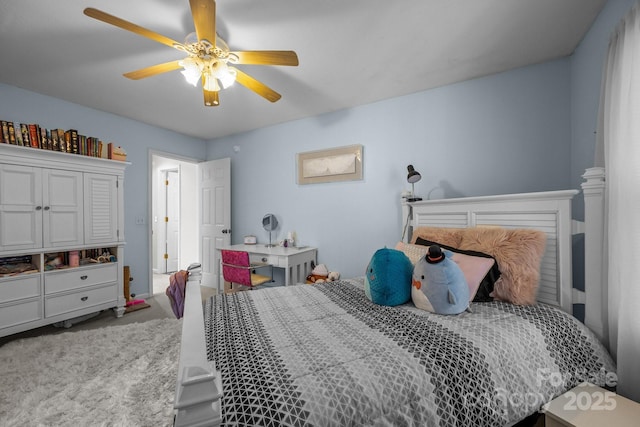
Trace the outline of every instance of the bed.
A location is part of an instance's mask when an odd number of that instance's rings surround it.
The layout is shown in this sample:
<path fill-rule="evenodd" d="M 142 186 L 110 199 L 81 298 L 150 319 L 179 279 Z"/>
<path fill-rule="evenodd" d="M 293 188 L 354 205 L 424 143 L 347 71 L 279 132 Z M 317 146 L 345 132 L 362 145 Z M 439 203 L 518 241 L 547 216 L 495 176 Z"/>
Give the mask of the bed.
<path fill-rule="evenodd" d="M 187 286 L 181 352 L 175 402 L 175 425 L 439 425 L 521 425 L 537 413 L 541 406 L 584 380 L 606 387 L 616 367 L 599 341 L 598 326 L 602 314 L 598 309 L 597 250 L 602 224 L 603 170 L 588 170 L 584 177 L 585 223 L 571 220 L 571 204 L 576 190 L 412 202 L 402 201 L 402 240 L 397 247 L 415 242 L 414 232 L 447 228 L 467 233 L 477 230 L 539 230 L 546 236 L 540 253 L 536 304 L 520 305 L 504 301 L 472 302 L 470 311 L 454 316 L 442 316 L 417 309 L 411 302 L 393 307 L 375 304 L 365 296 L 363 277 L 329 283 L 283 287 L 211 297 L 202 305 L 198 286 Z M 590 248 L 585 254 L 587 280 L 584 293 L 572 289 L 572 235 L 582 233 Z M 585 326 L 571 315 L 574 303 L 586 303 Z M 191 280 L 197 283 L 198 274 L 191 274 Z"/>

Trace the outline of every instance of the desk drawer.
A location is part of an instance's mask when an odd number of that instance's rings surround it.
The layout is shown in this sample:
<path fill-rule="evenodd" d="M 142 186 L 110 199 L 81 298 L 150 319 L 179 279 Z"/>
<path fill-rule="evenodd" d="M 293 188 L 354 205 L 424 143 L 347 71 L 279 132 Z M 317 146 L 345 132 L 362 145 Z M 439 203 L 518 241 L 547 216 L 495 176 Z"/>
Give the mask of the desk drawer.
<path fill-rule="evenodd" d="M 287 267 L 287 262 L 286 257 L 282 256 L 261 254 L 250 254 L 250 263 L 265 263 L 273 265 L 274 267 L 283 268 Z"/>
<path fill-rule="evenodd" d="M 91 286 L 113 282 L 117 281 L 117 263 L 105 264 L 94 267 L 86 268 L 78 268 L 70 270 L 49 273 L 45 274 L 45 295 L 49 294 Z"/>
<path fill-rule="evenodd" d="M 106 303 L 112 302 L 115 308 L 117 301 L 117 284 L 76 292 L 69 294 L 47 298 L 45 301 L 45 317 L 52 317 L 58 315 L 89 307 L 97 306 Z"/>

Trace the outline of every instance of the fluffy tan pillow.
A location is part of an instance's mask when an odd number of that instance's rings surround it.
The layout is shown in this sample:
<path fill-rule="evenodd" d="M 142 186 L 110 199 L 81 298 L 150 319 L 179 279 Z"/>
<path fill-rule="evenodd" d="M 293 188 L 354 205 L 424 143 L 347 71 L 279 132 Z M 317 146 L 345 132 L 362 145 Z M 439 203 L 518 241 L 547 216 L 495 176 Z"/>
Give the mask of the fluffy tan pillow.
<path fill-rule="evenodd" d="M 424 239 L 436 242 L 443 245 L 459 248 L 463 235 L 465 229 L 461 228 L 449 228 L 429 227 L 425 226 L 414 228 L 412 236 L 411 243 L 415 243 L 417 238 L 420 237 Z"/>
<path fill-rule="evenodd" d="M 492 296 L 497 299 L 520 305 L 530 305 L 535 304 L 540 275 L 540 267 L 546 244 L 546 234 L 542 231 L 530 229 L 509 229 L 497 227 L 474 227 L 465 229 L 460 245 L 461 249 L 485 252 L 495 257 L 499 266 L 501 276 L 495 284 Z"/>

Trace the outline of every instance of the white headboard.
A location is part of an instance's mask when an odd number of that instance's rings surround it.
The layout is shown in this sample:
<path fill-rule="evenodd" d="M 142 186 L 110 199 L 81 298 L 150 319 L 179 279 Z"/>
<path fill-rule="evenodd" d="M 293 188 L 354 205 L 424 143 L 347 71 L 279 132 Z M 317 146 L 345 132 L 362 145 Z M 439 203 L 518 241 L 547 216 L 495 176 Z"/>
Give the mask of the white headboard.
<path fill-rule="evenodd" d="M 573 312 L 572 253 L 572 230 L 571 199 L 580 192 L 576 190 L 556 191 L 434 200 L 411 202 L 402 201 L 403 215 L 403 241 L 410 241 L 410 235 L 413 228 L 423 226 L 464 228 L 484 225 L 511 228 L 525 228 L 543 230 L 547 235 L 546 249 L 541 264 L 541 278 L 537 297 L 538 301 L 557 306 L 569 313 Z"/>

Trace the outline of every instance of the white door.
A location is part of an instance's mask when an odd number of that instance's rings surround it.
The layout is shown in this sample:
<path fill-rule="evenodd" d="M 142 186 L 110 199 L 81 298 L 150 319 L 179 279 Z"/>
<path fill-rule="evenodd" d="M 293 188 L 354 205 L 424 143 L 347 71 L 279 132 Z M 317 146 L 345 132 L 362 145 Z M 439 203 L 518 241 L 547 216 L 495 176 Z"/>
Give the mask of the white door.
<path fill-rule="evenodd" d="M 43 185 L 43 247 L 54 247 L 80 245 L 85 244 L 84 233 L 84 220 L 85 216 L 83 202 L 83 173 L 74 171 L 42 169 Z M 106 209 L 109 216 L 109 208 L 100 203 L 97 209 L 99 216 Z M 87 217 L 92 220 L 94 212 L 87 212 Z"/>
<path fill-rule="evenodd" d="M 230 175 L 230 157 L 198 164 L 199 213 L 200 243 L 200 256 L 202 267 L 202 285 L 216 288 L 220 293 L 219 280 L 219 254 L 217 248 L 221 246 L 230 244 L 231 240 Z"/>
<path fill-rule="evenodd" d="M 180 246 L 179 248 L 180 236 L 180 176 L 178 170 L 165 170 L 165 204 L 166 202 L 165 233 L 166 238 L 165 245 L 165 273 L 178 271 Z"/>
<path fill-rule="evenodd" d="M 0 164 L 0 251 L 32 249 L 42 247 L 42 198 L 41 169 L 32 167 Z"/>

